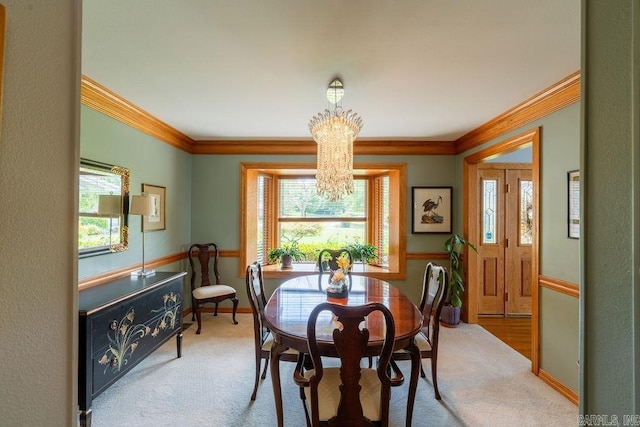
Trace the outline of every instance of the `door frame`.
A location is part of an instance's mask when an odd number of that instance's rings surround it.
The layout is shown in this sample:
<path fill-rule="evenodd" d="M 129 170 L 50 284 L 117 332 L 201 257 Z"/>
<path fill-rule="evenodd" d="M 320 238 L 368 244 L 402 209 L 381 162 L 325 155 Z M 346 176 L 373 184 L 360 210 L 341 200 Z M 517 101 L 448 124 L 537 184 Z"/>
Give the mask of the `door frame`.
<path fill-rule="evenodd" d="M 463 160 L 463 216 L 464 220 L 463 233 L 472 242 L 479 241 L 480 235 L 477 219 L 479 212 L 479 198 L 477 180 L 477 165 L 496 156 L 509 153 L 528 146 L 532 147 L 532 178 L 534 189 L 533 200 L 535 205 L 533 223 L 532 260 L 531 264 L 532 272 L 532 278 L 531 353 L 532 372 L 537 375 L 539 370 L 539 330 L 538 326 L 539 312 L 539 266 L 540 176 L 540 128 L 537 127 L 467 156 Z M 479 293 L 478 266 L 478 257 L 476 251 L 465 251 L 465 270 L 467 274 L 466 288 L 463 313 L 463 320 L 469 323 L 478 323 L 478 297 Z"/>

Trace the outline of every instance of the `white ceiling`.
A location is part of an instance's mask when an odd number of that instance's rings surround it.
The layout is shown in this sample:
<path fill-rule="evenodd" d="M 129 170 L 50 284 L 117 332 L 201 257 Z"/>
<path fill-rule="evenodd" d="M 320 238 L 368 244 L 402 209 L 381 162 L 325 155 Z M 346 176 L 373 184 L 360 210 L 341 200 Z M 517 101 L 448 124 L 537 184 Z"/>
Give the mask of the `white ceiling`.
<path fill-rule="evenodd" d="M 333 76 L 340 76 L 345 86 L 344 109 L 352 109 L 362 116 L 365 124 L 358 139 L 379 140 L 454 140 L 574 72 L 580 69 L 580 0 L 148 0 L 87 0 L 83 1 L 82 73 L 195 140 L 264 139 L 311 140 L 307 125 L 312 116 L 330 106 L 324 93 Z"/>

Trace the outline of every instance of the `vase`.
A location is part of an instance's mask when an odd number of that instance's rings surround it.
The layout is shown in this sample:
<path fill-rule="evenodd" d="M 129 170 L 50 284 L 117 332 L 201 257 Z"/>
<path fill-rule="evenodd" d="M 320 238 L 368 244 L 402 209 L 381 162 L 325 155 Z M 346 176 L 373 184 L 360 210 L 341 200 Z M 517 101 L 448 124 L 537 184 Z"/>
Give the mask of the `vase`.
<path fill-rule="evenodd" d="M 292 269 L 292 262 L 293 260 L 291 255 L 282 255 L 281 258 L 281 268 L 284 269 Z"/>
<path fill-rule="evenodd" d="M 326 290 L 327 296 L 330 298 L 346 298 L 348 295 L 348 288 L 346 280 L 341 280 L 337 282 L 331 282 Z"/>

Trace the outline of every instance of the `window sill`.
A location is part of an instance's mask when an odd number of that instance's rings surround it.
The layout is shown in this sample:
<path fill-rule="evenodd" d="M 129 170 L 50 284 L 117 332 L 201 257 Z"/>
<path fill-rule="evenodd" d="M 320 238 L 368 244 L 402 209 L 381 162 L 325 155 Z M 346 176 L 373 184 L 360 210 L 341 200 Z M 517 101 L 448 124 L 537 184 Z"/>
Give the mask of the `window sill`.
<path fill-rule="evenodd" d="M 294 263 L 292 269 L 281 269 L 280 264 L 266 265 L 262 267 L 263 275 L 266 278 L 288 278 L 318 273 L 318 269 L 315 263 Z M 358 263 L 354 263 L 352 267 L 352 274 L 357 275 L 364 275 L 369 277 L 373 277 L 385 280 L 396 279 L 405 279 L 399 271 L 391 271 L 387 268 Z"/>

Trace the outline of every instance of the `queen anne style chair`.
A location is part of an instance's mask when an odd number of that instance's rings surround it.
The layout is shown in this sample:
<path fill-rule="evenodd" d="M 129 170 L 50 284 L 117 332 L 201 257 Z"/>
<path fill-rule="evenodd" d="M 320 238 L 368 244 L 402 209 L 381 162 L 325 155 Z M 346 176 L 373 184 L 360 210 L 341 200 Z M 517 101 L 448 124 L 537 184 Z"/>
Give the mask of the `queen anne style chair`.
<path fill-rule="evenodd" d="M 191 271 L 192 311 L 193 311 L 192 320 L 194 320 L 194 314 L 197 319 L 198 327 L 196 334 L 200 334 L 201 330 L 201 310 L 204 304 L 209 303 L 215 304 L 214 312 L 214 316 L 217 316 L 219 303 L 227 299 L 233 301 L 233 306 L 232 319 L 234 324 L 239 324 L 236 320 L 236 314 L 238 303 L 236 296 L 236 290 L 232 287 L 224 284 L 220 284 L 220 277 L 218 269 L 218 264 L 219 252 L 216 243 L 207 243 L 205 244 L 194 244 L 190 246 L 188 253 Z M 215 283 L 212 283 L 210 277 L 210 267 L 213 268 Z M 200 276 L 200 284 L 196 287 L 196 277 Z M 199 269 L 196 268 L 196 259 L 199 264 Z"/>
<path fill-rule="evenodd" d="M 351 252 L 345 248 L 340 249 L 322 249 L 319 254 L 317 263 L 319 268 L 318 285 L 319 289 L 322 290 L 322 284 L 325 272 L 330 272 L 326 281 L 328 284 L 331 280 L 332 272 L 338 270 L 339 267 L 337 263 L 338 258 L 343 255 L 347 257 L 351 266 L 353 265 L 353 258 Z M 350 269 L 347 275 L 349 283 L 349 289 L 351 289 L 352 283 Z M 329 259 L 326 255 L 329 255 Z"/>
<path fill-rule="evenodd" d="M 273 339 L 271 332 L 266 326 L 264 320 L 264 308 L 266 304 L 266 298 L 264 290 L 262 269 L 260 264 L 254 262 L 246 268 L 246 286 L 248 298 L 252 309 L 254 328 L 255 358 L 256 365 L 254 389 L 250 399 L 255 401 L 260 378 L 265 379 L 268 366 Z M 280 360 L 297 362 L 298 352 L 292 349 L 288 349 L 280 356 Z M 265 360 L 264 370 L 260 376 L 261 359 Z"/>
<path fill-rule="evenodd" d="M 388 372 L 388 368 L 393 349 L 395 334 L 395 325 L 391 312 L 383 304 L 373 303 L 357 306 L 346 306 L 327 302 L 320 304 L 314 308 L 310 315 L 307 327 L 308 347 L 313 369 L 304 371 L 305 358 L 300 354 L 294 373 L 294 380 L 299 387 L 307 420 L 307 426 L 388 426 L 391 379 Z M 380 311 L 384 317 L 386 333 L 383 345 L 378 355 L 379 361 L 376 369 L 361 368 L 361 359 L 368 355 L 369 331 L 365 328 L 360 330 L 360 325 L 371 312 Z M 334 322 L 333 339 L 340 361 L 340 367 L 324 367 L 321 351 L 316 336 L 316 326 L 319 314 L 324 311 L 329 311 L 336 316 Z"/>
<path fill-rule="evenodd" d="M 335 250 L 331 249 L 322 249 L 318 256 L 318 263 L 319 271 L 321 274 L 327 271 L 334 271 L 338 269 L 337 260 L 341 255 L 346 255 L 349 260 L 350 265 L 353 265 L 353 258 L 351 252 L 345 248 Z M 328 267 L 323 265 L 323 259 L 326 259 L 325 253 L 331 257 L 326 261 L 328 263 Z"/>
<path fill-rule="evenodd" d="M 421 332 L 416 335 L 415 342 L 420 350 L 421 357 L 431 359 L 431 368 L 433 385 L 436 399 L 440 400 L 441 398 L 438 388 L 437 379 L 437 366 L 438 342 L 440 323 L 440 315 L 443 307 L 448 286 L 448 276 L 447 271 L 444 267 L 436 265 L 432 263 L 428 263 L 425 269 L 423 281 L 423 288 L 421 300 L 419 308 L 423 316 L 423 324 Z M 397 375 L 401 376 L 395 360 L 410 360 L 409 354 L 401 350 L 394 353 L 390 364 Z M 425 379 L 425 373 L 422 366 L 420 366 L 420 376 Z"/>

